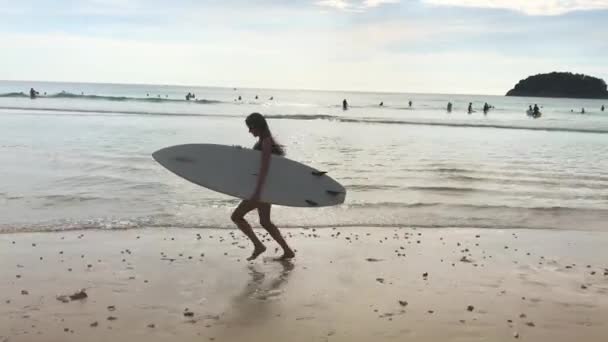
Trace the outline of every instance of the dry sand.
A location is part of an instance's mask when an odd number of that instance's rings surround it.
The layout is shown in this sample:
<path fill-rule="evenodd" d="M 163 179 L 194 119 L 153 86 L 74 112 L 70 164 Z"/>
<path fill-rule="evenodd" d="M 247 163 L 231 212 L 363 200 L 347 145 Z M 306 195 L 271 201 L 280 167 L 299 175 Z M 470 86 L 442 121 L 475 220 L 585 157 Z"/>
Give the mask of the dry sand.
<path fill-rule="evenodd" d="M 240 232 L 231 230 L 148 229 L 144 230 L 1 234 L 0 242 L 0 341 L 408 341 L 608 341 L 608 233 L 564 231 L 519 230 L 371 228 L 303 229 L 285 230 L 288 240 L 297 251 L 297 257 L 290 264 L 271 261 L 276 244 L 268 242 L 268 251 L 254 262 L 244 261 L 252 249 Z M 84 288 L 87 298 L 73 300 L 67 297 Z"/>

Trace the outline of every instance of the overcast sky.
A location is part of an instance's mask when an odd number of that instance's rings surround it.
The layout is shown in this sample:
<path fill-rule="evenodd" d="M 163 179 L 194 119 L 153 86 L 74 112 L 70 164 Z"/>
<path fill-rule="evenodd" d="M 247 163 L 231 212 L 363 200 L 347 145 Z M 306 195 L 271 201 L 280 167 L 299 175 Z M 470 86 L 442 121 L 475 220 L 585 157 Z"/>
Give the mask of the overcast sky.
<path fill-rule="evenodd" d="M 574 71 L 608 79 L 608 0 L 259 0 L 68 0 L 12 1 L 0 0 L 0 79 L 129 83 L 178 84 L 187 85 L 448 93 L 504 94 L 520 79 L 532 74 L 554 71 Z"/>

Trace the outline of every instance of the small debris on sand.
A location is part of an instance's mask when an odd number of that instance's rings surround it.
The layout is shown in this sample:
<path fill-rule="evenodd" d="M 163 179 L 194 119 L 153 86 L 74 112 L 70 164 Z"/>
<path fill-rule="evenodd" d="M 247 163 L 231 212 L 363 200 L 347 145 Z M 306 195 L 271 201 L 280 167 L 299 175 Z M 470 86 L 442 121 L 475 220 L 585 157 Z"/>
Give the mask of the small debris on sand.
<path fill-rule="evenodd" d="M 21 294 L 24 295 L 29 295 L 29 292 L 26 290 L 21 290 Z"/>
<path fill-rule="evenodd" d="M 384 279 L 382 278 L 376 278 L 376 281 L 382 284 L 384 284 Z"/>
<path fill-rule="evenodd" d="M 88 296 L 84 289 L 81 289 L 80 291 L 73 294 L 68 297 L 72 300 L 79 300 L 87 298 Z"/>
<path fill-rule="evenodd" d="M 117 320 L 117 317 L 112 316 L 108 316 L 107 319 L 108 321 L 112 321 Z"/>
<path fill-rule="evenodd" d="M 473 261 L 469 259 L 465 256 L 462 256 L 460 260 L 458 261 L 466 263 L 470 263 Z"/>
<path fill-rule="evenodd" d="M 400 300 L 398 301 L 401 306 L 405 306 L 404 307 L 408 305 L 408 302 L 406 301 Z"/>
<path fill-rule="evenodd" d="M 150 328 L 155 328 L 155 324 L 148 324 L 147 327 Z"/>
<path fill-rule="evenodd" d="M 98 326 L 98 322 L 96 321 L 92 323 L 91 322 L 90 327 L 97 327 Z"/>
<path fill-rule="evenodd" d="M 378 262 L 382 261 L 382 259 L 370 258 L 366 258 L 365 260 L 369 262 Z"/>
<path fill-rule="evenodd" d="M 467 306 L 467 311 L 472 312 L 474 310 L 474 306 L 470 305 Z"/>
<path fill-rule="evenodd" d="M 116 309 L 117 308 L 113 305 L 111 305 L 106 308 L 110 311 L 115 311 Z"/>

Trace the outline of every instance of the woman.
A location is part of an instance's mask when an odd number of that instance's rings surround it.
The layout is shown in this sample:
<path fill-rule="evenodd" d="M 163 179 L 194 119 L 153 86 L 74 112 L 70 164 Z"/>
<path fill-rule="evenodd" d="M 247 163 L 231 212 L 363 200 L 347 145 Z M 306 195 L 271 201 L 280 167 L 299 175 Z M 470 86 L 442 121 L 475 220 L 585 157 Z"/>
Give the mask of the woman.
<path fill-rule="evenodd" d="M 282 236 L 278 228 L 270 221 L 271 203 L 264 203 L 259 201 L 266 179 L 271 159 L 271 154 L 284 155 L 284 150 L 273 138 L 265 119 L 260 113 L 252 113 L 245 120 L 250 132 L 253 136 L 258 138 L 258 142 L 254 146 L 254 150 L 261 150 L 261 162 L 256 185 L 254 192 L 249 200 L 243 200 L 234 211 L 231 216 L 232 220 L 238 227 L 254 244 L 254 251 L 247 260 L 254 260 L 267 249 L 264 245 L 258 238 L 249 224 L 244 217 L 250 211 L 257 209 L 261 225 L 283 249 L 283 254 L 279 259 L 292 259 L 295 255 Z"/>

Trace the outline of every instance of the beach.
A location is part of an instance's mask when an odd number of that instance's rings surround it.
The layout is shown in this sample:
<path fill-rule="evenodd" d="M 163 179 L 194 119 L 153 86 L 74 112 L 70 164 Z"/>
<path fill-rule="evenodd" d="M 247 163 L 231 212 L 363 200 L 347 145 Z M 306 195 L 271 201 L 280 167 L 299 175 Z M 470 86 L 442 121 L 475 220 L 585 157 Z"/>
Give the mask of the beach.
<path fill-rule="evenodd" d="M 1 307 L 0 341 L 106 341 L 110 340 L 153 341 L 263 341 L 284 340 L 307 341 L 402 341 L 406 339 L 421 341 L 571 341 L 578 338 L 587 341 L 604 341 L 608 328 L 608 253 L 604 247 L 608 241 L 608 233 L 561 230 L 416 229 L 410 228 L 343 227 L 319 229 L 294 228 L 284 231 L 288 240 L 296 250 L 296 258 L 290 262 L 274 262 L 276 244 L 265 239 L 269 251 L 253 262 L 244 261 L 252 248 L 239 231 L 223 229 L 160 229 L 102 230 L 0 234 Z M 83 289 L 87 298 L 70 297 Z"/>
<path fill-rule="evenodd" d="M 604 341 L 608 330 L 608 233 L 607 116 L 599 110 L 600 100 L 542 99 L 476 95 L 369 93 L 165 86 L 2 81 L 0 85 L 0 179 L 0 318 L 0 342 L 51 341 L 383 341 Z M 310 209 L 273 206 L 272 218 L 296 252 L 296 258 L 287 264 L 275 261 L 277 244 L 264 237 L 268 250 L 254 262 L 246 262 L 253 248 L 229 218 L 239 200 L 195 185 L 171 173 L 153 160 L 152 152 L 168 146 L 189 143 L 209 143 L 250 147 L 255 143 L 243 119 L 253 111 L 266 115 L 274 137 L 287 149 L 287 157 L 327 172 L 347 189 L 346 201 L 338 206 Z M 464 112 L 469 101 L 478 109 L 485 101 L 495 107 L 486 114 Z M 543 117 L 536 119 L 526 116 L 525 109 L 536 102 L 542 107 Z M 41 95 L 33 100 L 21 93 L 33 86 Z M 571 114 L 570 109 L 585 105 L 588 115 Z M 197 101 L 185 101 L 183 95 L 195 91 Z M 349 110 L 341 110 L 341 100 L 348 99 Z M 448 101 L 455 105 L 451 114 L 444 109 Z"/>

